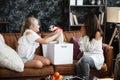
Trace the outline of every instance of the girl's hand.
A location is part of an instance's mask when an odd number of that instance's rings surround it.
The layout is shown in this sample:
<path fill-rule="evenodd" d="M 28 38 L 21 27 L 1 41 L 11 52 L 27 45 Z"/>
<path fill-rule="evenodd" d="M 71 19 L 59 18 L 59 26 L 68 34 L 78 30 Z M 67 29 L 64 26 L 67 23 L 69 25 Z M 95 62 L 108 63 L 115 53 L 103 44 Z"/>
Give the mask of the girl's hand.
<path fill-rule="evenodd" d="M 56 29 L 55 34 L 57 34 L 59 37 L 62 30 L 57 30 Z"/>

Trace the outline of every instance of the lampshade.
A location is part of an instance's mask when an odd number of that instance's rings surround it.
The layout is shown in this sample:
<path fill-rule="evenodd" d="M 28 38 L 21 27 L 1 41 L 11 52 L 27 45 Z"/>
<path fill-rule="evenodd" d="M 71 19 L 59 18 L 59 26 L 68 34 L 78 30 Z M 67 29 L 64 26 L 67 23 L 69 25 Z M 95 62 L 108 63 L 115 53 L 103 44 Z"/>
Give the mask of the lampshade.
<path fill-rule="evenodd" d="M 107 22 L 116 23 L 120 23 L 120 7 L 107 7 Z"/>

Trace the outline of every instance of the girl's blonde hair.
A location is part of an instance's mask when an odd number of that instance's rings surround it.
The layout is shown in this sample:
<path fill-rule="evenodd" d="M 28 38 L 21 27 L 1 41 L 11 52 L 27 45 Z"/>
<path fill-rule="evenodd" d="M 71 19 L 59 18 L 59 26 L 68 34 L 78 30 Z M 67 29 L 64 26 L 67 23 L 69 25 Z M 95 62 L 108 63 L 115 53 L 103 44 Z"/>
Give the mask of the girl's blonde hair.
<path fill-rule="evenodd" d="M 36 18 L 32 16 L 33 17 L 28 17 L 23 24 L 23 26 L 21 28 L 21 36 L 22 36 L 25 30 L 28 29 L 29 29 L 30 25 L 34 24 L 34 21 L 39 20 L 37 19 Z"/>

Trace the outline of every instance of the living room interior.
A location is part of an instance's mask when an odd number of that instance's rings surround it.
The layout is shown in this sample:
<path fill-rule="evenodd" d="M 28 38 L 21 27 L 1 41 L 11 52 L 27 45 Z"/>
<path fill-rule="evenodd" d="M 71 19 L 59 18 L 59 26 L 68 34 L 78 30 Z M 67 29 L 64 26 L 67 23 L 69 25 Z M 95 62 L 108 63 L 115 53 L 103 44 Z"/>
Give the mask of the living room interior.
<path fill-rule="evenodd" d="M 119 44 L 120 46 L 120 38 L 119 40 L 120 34 L 119 24 L 120 22 L 120 0 L 0 0 L 0 34 L 3 35 L 6 44 L 13 49 L 16 50 L 17 46 L 17 42 L 20 35 L 21 27 L 22 26 L 24 22 L 23 22 L 27 17 L 32 16 L 36 17 L 39 21 L 40 28 L 40 32 L 38 34 L 42 37 L 48 36 L 50 32 L 49 30 L 49 26 L 54 25 L 59 27 L 63 29 L 63 31 L 65 42 L 71 43 L 71 39 L 74 35 L 75 38 L 79 38 L 80 33 L 79 31 L 82 25 L 84 15 L 89 12 L 92 12 L 96 14 L 99 20 L 102 29 L 104 34 L 103 39 L 103 43 L 107 44 L 104 49 L 105 62 L 104 63 L 101 70 L 99 71 L 95 69 L 91 69 L 91 74 L 99 78 L 97 79 L 100 80 L 114 80 L 114 74 L 115 62 L 120 49 Z M 50 75 L 52 75 L 56 72 L 58 72 L 62 75 L 67 75 L 67 76 L 71 75 L 75 75 L 75 68 L 74 66 L 76 62 L 74 59 L 72 64 L 66 64 L 56 65 L 53 63 L 52 65 L 45 67 L 41 69 L 33 69 L 25 68 L 23 72 L 15 71 L 15 69 L 12 70 L 0 67 L 0 79 L 11 80 L 43 80 Z M 37 49 L 36 54 L 41 55 L 43 55 L 43 49 L 41 44 L 40 47 Z"/>

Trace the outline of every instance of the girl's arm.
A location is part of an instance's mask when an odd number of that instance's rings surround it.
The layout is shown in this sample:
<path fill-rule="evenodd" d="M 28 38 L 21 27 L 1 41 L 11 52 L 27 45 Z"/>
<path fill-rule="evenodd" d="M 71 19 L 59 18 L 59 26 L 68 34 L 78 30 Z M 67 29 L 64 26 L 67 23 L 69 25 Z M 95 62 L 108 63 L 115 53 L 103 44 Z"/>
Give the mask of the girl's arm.
<path fill-rule="evenodd" d="M 44 37 L 44 39 L 46 39 L 56 34 L 54 33 L 56 32 L 51 32 L 51 33 Z"/>
<path fill-rule="evenodd" d="M 36 40 L 34 41 L 37 42 L 38 42 L 42 44 L 46 44 L 54 40 L 58 37 L 60 36 L 60 31 L 56 31 L 54 35 L 50 37 L 44 38 L 39 38 Z"/>

